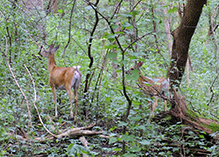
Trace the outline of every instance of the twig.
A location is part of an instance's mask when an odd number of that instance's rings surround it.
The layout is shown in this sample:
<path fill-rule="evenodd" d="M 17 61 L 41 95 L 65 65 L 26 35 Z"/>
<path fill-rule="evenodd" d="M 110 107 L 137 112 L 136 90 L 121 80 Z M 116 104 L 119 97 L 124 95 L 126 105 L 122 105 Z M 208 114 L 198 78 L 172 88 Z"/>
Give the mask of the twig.
<path fill-rule="evenodd" d="M 85 55 L 87 53 L 81 45 L 73 38 L 72 39 L 80 48 L 84 53 Z"/>
<path fill-rule="evenodd" d="M 71 29 L 72 21 L 72 17 L 75 5 L 76 1 L 77 0 L 74 0 L 73 7 L 72 5 L 70 17 L 69 28 L 69 33 L 68 34 L 69 38 L 68 36 L 68 41 L 64 48 L 63 55 L 62 56 L 64 60 L 64 64 L 66 65 L 65 58 L 64 59 L 65 55 L 65 51 L 69 44 L 71 39 Z"/>
<path fill-rule="evenodd" d="M 139 0 L 133 7 L 131 10 L 131 12 L 134 11 L 134 10 L 137 6 L 142 0 Z"/>
<path fill-rule="evenodd" d="M 99 22 L 99 18 L 97 10 L 95 9 L 94 8 L 96 8 L 99 2 L 99 0 L 97 0 L 96 3 L 91 5 L 93 8 L 94 9 L 95 13 L 95 23 L 91 32 L 88 45 L 88 56 L 90 60 L 88 72 L 87 72 L 85 81 L 84 94 L 84 99 L 86 100 L 88 95 L 87 92 L 88 94 L 89 84 L 89 78 L 91 81 L 92 76 L 90 79 L 91 72 L 90 71 L 93 64 L 93 57 L 91 53 L 91 48 L 93 39 L 94 39 L 93 37 L 96 30 L 97 26 Z M 84 103 L 83 107 L 84 106 L 83 110 L 85 114 L 85 116 L 87 116 L 87 112 L 85 104 L 85 100 Z M 91 2 L 86 2 L 89 3 Z"/>
<path fill-rule="evenodd" d="M 148 35 L 150 35 L 154 33 L 153 31 L 148 33 L 147 33 L 140 37 L 136 39 L 127 46 L 124 50 L 126 53 L 127 48 L 128 49 L 135 43 Z"/>
<path fill-rule="evenodd" d="M 213 90 L 213 86 L 217 79 L 218 79 L 219 73 L 218 73 L 211 85 L 210 88 L 210 90 L 212 94 L 210 99 L 207 105 L 208 106 L 209 106 L 213 99 L 214 95 L 215 94 Z"/>
<path fill-rule="evenodd" d="M 27 98 L 19 84 L 13 72 L 9 63 L 7 59 L 7 54 L 6 56 L 7 52 L 7 48 L 8 44 L 7 46 L 7 40 L 6 36 L 4 36 L 6 40 L 5 52 L 2 51 L 4 57 L 7 65 L 9 69 L 11 74 L 12 74 L 12 78 L 13 77 L 16 84 L 18 88 L 22 94 L 26 102 L 26 104 L 28 112 L 29 120 L 28 124 L 31 125 L 32 125 L 31 120 L 31 116 L 30 107 L 28 106 L 30 106 Z"/>
<path fill-rule="evenodd" d="M 124 61 L 125 57 L 125 52 L 121 44 L 118 39 L 118 33 L 117 36 L 111 25 L 111 23 L 103 14 L 99 12 L 95 6 L 96 5 L 94 5 L 91 3 L 89 3 L 89 4 L 95 12 L 101 16 L 107 23 L 110 29 L 110 30 L 115 37 L 114 37 L 118 46 L 122 53 L 122 61 Z M 122 120 L 126 121 L 130 113 L 130 110 L 132 105 L 132 101 L 128 95 L 126 90 L 125 79 L 125 73 L 124 64 L 122 64 L 122 78 L 123 92 L 126 99 L 128 103 L 127 111 L 125 115 L 124 114 L 124 119 Z"/>
<path fill-rule="evenodd" d="M 79 139 L 82 144 L 83 144 L 85 148 L 89 150 L 88 145 L 89 144 L 85 137 L 83 136 L 82 135 Z M 87 154 L 83 153 L 83 157 L 89 157 Z"/>
<path fill-rule="evenodd" d="M 213 19 L 215 19 L 218 7 L 219 7 L 219 3 L 215 8 L 215 10 L 213 14 L 213 17 L 212 15 L 210 21 L 211 19 L 211 25 L 210 26 L 211 28 L 214 41 L 215 49 L 215 59 L 217 63 L 218 60 L 217 54 L 218 52 L 218 44 L 216 35 L 215 31 L 212 30 L 214 30 Z M 218 72 L 218 68 L 216 66 L 216 72 Z"/>
<path fill-rule="evenodd" d="M 114 16 L 118 13 L 122 2 L 124 1 L 122 0 L 117 4 L 117 5 L 115 10 L 113 14 L 110 19 L 112 20 Z"/>
<path fill-rule="evenodd" d="M 88 130 L 86 129 L 90 129 L 95 125 L 97 124 L 95 123 L 91 124 L 90 126 L 77 128 L 70 129 L 58 135 L 53 136 L 51 137 L 52 136 L 42 137 L 35 137 L 31 139 L 28 139 L 31 142 L 35 142 L 35 140 L 42 142 L 44 142 L 48 140 L 54 140 L 56 138 L 60 139 L 65 136 L 68 136 L 75 137 L 89 135 L 100 135 L 104 133 L 101 131 L 94 131 Z M 8 136 L 11 136 L 17 138 L 17 139 L 26 141 L 27 139 L 28 138 L 25 138 L 19 135 L 15 135 L 11 133 L 7 133 Z"/>
<path fill-rule="evenodd" d="M 126 65 L 122 64 L 122 80 L 123 92 L 126 99 L 128 103 L 127 108 L 127 110 L 125 114 L 124 113 L 123 121 L 126 122 L 130 113 L 131 108 L 132 104 L 132 101 L 127 93 L 126 89 L 125 78 L 125 70 L 124 66 Z M 115 37 L 114 37 L 118 46 L 120 49 L 122 53 L 122 62 L 124 62 L 125 58 L 125 52 L 120 42 L 119 41 L 118 36 L 119 38 L 118 34 L 116 34 L 111 25 L 111 23 L 104 15 L 103 16 L 91 2 L 90 5 L 95 11 L 97 15 L 98 13 L 107 23 L 110 29 L 110 30 Z M 125 154 L 125 142 L 123 142 L 122 147 L 122 153 Z M 125 127 L 124 125 L 122 133 L 123 131 L 124 135 L 126 131 L 126 125 Z"/>
<path fill-rule="evenodd" d="M 33 85 L 34 91 L 34 99 L 33 104 L 36 110 L 40 121 L 42 125 L 48 133 L 54 137 L 58 138 L 56 137 L 58 136 L 54 134 L 49 131 L 44 124 L 41 117 L 38 109 L 35 103 L 36 101 L 36 94 L 35 83 L 28 69 L 24 63 L 24 65 L 31 79 Z"/>
<path fill-rule="evenodd" d="M 95 123 L 91 124 L 90 126 L 77 128 L 70 129 L 58 135 L 56 135 L 52 137 L 46 137 L 40 138 L 42 137 L 38 137 L 34 138 L 37 140 L 44 141 L 47 139 L 51 139 L 50 140 L 54 139 L 54 137 L 60 139 L 63 137 L 68 136 L 77 136 L 92 135 L 98 135 L 104 133 L 101 131 L 93 131 L 87 130 L 85 129 L 89 129 L 91 128 L 95 125 L 97 124 Z"/>
<path fill-rule="evenodd" d="M 157 37 L 157 36 L 158 35 L 154 34 L 155 41 L 157 52 L 164 58 L 160 52 L 160 48 L 158 44 L 159 44 Z M 156 24 L 155 20 L 152 21 L 153 25 L 153 30 L 156 34 Z M 155 19 L 154 11 L 154 7 L 152 5 L 151 10 L 153 19 Z"/>
<path fill-rule="evenodd" d="M 101 68 L 99 68 L 100 70 L 99 75 L 98 75 L 94 90 L 93 95 L 91 98 L 91 103 L 93 103 L 94 97 L 97 90 L 97 102 L 99 102 L 98 100 L 99 96 L 99 92 L 98 88 L 99 90 L 98 86 L 100 86 L 102 78 L 103 77 L 101 77 L 105 68 L 106 61 L 106 57 L 108 53 L 106 52 L 105 56 L 104 54 L 103 56 L 103 60 Z M 103 46 L 104 48 L 104 44 L 103 42 Z M 96 103 L 98 104 L 100 103 Z"/>

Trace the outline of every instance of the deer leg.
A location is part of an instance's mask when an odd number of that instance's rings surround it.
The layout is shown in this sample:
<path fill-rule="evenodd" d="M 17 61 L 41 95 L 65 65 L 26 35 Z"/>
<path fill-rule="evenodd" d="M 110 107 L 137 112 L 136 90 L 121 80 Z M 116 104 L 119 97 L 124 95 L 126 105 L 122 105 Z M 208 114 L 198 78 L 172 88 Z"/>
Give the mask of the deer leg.
<path fill-rule="evenodd" d="M 71 87 L 66 87 L 66 90 L 69 96 L 70 100 L 70 119 L 73 119 L 73 115 L 72 106 L 72 98 L 73 94 L 71 90 Z"/>
<path fill-rule="evenodd" d="M 74 91 L 75 99 L 75 116 L 74 121 L 76 121 L 77 111 L 77 99 L 78 89 L 77 87 Z"/>
<path fill-rule="evenodd" d="M 56 94 L 56 90 L 54 86 L 50 86 L 52 87 L 53 97 L 55 105 L 55 117 L 58 117 L 57 109 L 57 105 Z"/>
<path fill-rule="evenodd" d="M 168 110 L 167 109 L 167 101 L 165 99 L 164 104 L 164 111 Z"/>
<path fill-rule="evenodd" d="M 155 116 L 154 115 L 155 110 L 158 105 L 157 101 L 158 101 L 156 97 L 155 100 L 152 106 L 152 109 L 151 116 Z"/>

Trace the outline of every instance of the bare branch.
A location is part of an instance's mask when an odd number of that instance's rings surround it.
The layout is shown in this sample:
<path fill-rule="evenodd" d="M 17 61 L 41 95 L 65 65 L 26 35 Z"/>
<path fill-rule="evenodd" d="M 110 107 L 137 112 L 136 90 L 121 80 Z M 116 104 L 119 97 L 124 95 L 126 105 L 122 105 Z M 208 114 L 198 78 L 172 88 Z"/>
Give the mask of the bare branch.
<path fill-rule="evenodd" d="M 88 46 L 88 56 L 90 60 L 89 69 L 90 70 L 93 64 L 93 56 L 91 54 L 91 48 L 94 34 L 96 30 L 97 26 L 99 22 L 99 18 L 97 10 L 95 9 L 99 2 L 99 0 L 97 0 L 96 3 L 91 5 L 93 8 L 95 12 L 95 23 L 91 32 L 89 41 Z M 86 76 L 85 83 L 84 93 L 86 93 L 88 92 L 89 84 L 90 72 L 88 72 Z M 85 94 L 85 100 L 87 96 L 87 95 L 88 94 Z M 85 1 L 89 4 L 90 4 L 92 3 Z M 83 110 L 86 112 L 86 109 Z"/>
<path fill-rule="evenodd" d="M 33 85 L 34 91 L 34 99 L 33 104 L 36 110 L 40 121 L 42 125 L 48 133 L 54 137 L 56 137 L 58 136 L 54 134 L 49 131 L 44 124 L 41 117 L 38 109 L 35 103 L 37 99 L 36 96 L 35 82 L 34 81 L 28 69 L 24 63 L 24 65 L 31 79 Z"/>
<path fill-rule="evenodd" d="M 113 14 L 110 19 L 114 19 L 113 18 L 115 15 L 116 14 L 118 13 L 122 2 L 124 1 L 122 0 L 117 4 L 117 5 L 115 10 Z"/>
<path fill-rule="evenodd" d="M 86 127 L 82 127 L 70 129 L 58 135 L 53 136 L 51 137 L 52 136 L 40 137 L 36 137 L 32 139 L 28 139 L 29 141 L 34 142 L 36 142 L 33 140 L 41 141 L 39 142 L 44 142 L 48 140 L 54 140 L 56 138 L 60 139 L 66 136 L 76 137 L 80 136 L 91 135 L 99 135 L 103 133 L 102 131 L 96 131 L 86 130 L 89 129 L 95 126 L 97 124 L 95 123 L 94 123 L 92 124 L 91 125 Z M 23 138 L 23 137 L 19 135 L 15 135 L 10 133 L 7 133 L 9 137 L 10 136 L 17 138 L 17 139 L 26 141 L 27 139 L 28 138 Z"/>
<path fill-rule="evenodd" d="M 89 144 L 85 137 L 83 136 L 82 135 L 79 139 L 82 144 L 83 144 L 85 148 L 89 150 L 88 144 Z M 83 157 L 89 157 L 87 154 L 83 153 Z"/>
<path fill-rule="evenodd" d="M 139 0 L 133 7 L 131 11 L 131 12 L 134 11 L 134 10 L 137 6 L 142 0 Z"/>
<path fill-rule="evenodd" d="M 219 73 L 218 73 L 211 85 L 210 88 L 210 90 L 212 94 L 210 99 L 207 105 L 208 107 L 212 101 L 214 97 L 215 92 L 214 92 L 213 88 L 214 84 L 218 78 L 219 77 Z"/>
<path fill-rule="evenodd" d="M 160 52 L 160 48 L 158 44 L 159 44 L 157 37 L 157 36 L 155 33 L 154 35 L 156 46 L 157 52 L 162 56 Z M 156 34 L 156 24 L 155 20 L 152 21 L 153 25 L 153 30 Z M 152 6 L 151 8 L 152 16 L 153 20 L 155 18 L 154 11 L 154 7 Z"/>
<path fill-rule="evenodd" d="M 128 102 L 128 106 L 126 114 L 124 116 L 124 121 L 126 121 L 129 115 L 132 103 L 132 101 L 129 97 L 126 91 L 125 78 L 125 73 L 124 64 L 122 64 L 122 78 L 123 92 L 125 97 Z M 95 6 L 91 3 L 88 4 L 94 9 L 96 13 L 100 15 L 107 23 L 110 29 L 110 30 L 114 36 L 116 34 L 112 27 L 110 22 L 103 14 L 99 12 Z M 116 41 L 118 46 L 120 49 L 122 53 L 122 61 L 124 61 L 125 57 L 125 52 L 121 44 L 118 39 L 118 36 L 116 36 L 114 37 Z"/>
<path fill-rule="evenodd" d="M 73 13 L 75 6 L 76 0 L 74 0 L 73 7 L 72 5 L 70 17 L 69 27 L 68 40 L 67 44 L 65 45 L 62 57 L 63 57 L 64 63 L 66 65 L 65 59 L 64 56 L 65 58 L 65 53 L 66 49 L 68 46 L 70 42 L 71 38 L 71 32 L 72 18 Z"/>
<path fill-rule="evenodd" d="M 8 45 L 7 44 L 7 40 L 6 36 L 4 36 L 6 40 L 5 52 L 2 51 L 4 57 L 7 65 L 13 78 L 14 78 L 14 80 L 18 88 L 22 94 L 26 102 L 27 109 L 28 111 L 29 121 L 29 125 L 32 125 L 31 120 L 31 116 L 30 107 L 28 106 L 30 106 L 27 98 L 19 84 L 16 78 L 16 77 L 13 72 L 9 63 L 7 59 L 7 49 Z"/>

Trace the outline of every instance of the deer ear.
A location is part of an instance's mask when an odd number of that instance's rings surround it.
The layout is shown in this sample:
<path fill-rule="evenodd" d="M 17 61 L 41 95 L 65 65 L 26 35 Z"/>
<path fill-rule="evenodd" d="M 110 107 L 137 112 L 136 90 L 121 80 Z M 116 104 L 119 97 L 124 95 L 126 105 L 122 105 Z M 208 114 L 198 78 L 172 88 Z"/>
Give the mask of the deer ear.
<path fill-rule="evenodd" d="M 59 45 L 53 49 L 55 50 L 53 51 L 56 51 L 59 47 L 61 45 Z"/>
<path fill-rule="evenodd" d="M 50 46 L 50 48 L 51 50 L 54 46 L 52 43 Z"/>
<path fill-rule="evenodd" d="M 143 61 L 139 61 L 138 66 L 139 67 L 141 67 L 142 66 L 144 62 Z"/>

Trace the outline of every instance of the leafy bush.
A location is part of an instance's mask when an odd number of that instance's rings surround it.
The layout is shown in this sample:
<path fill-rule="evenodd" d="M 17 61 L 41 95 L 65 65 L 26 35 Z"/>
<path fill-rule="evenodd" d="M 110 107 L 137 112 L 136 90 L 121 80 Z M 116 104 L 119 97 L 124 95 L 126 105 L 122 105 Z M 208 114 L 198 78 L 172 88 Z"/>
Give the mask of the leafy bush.
<path fill-rule="evenodd" d="M 27 11 L 22 4 L 9 1 L 0 2 L 1 17 L 0 34 L 1 41 L 0 72 L 0 96 L 0 117 L 3 121 L 0 121 L 0 155 L 5 156 L 15 155 L 20 156 L 30 155 L 53 156 L 79 156 L 84 153 L 93 156 L 173 156 L 177 154 L 188 156 L 197 153 L 190 150 L 207 150 L 209 155 L 218 156 L 218 141 L 207 140 L 219 135 L 215 132 L 210 137 L 203 133 L 183 125 L 179 122 L 175 124 L 168 124 L 169 117 L 165 117 L 160 123 L 151 122 L 150 115 L 150 107 L 149 103 L 155 100 L 143 94 L 136 84 L 137 77 L 124 75 L 122 70 L 127 70 L 140 60 L 146 62 L 141 70 L 143 75 L 151 77 L 165 77 L 169 64 L 169 58 L 166 35 L 164 28 L 165 15 L 163 15 L 162 9 L 168 9 L 167 17 L 169 17 L 173 30 L 177 27 L 180 21 L 177 14 L 176 3 L 182 4 L 182 1 L 166 2 L 166 6 L 161 5 L 159 1 L 142 1 L 140 6 L 127 1 L 120 3 L 119 13 L 115 13 L 118 1 L 100 1 L 97 8 L 99 20 L 95 28 L 96 18 L 94 8 L 82 1 L 78 1 L 74 6 L 73 2 L 67 0 L 59 3 L 58 13 L 48 13 L 43 10 Z M 218 120 L 218 95 L 219 91 L 217 50 L 214 40 L 211 36 L 207 38 L 209 26 L 209 15 L 218 2 L 214 0 L 210 0 L 204 9 L 197 29 L 192 39 L 189 51 L 193 70 L 189 75 L 190 86 L 186 86 L 186 77 L 183 78 L 180 89 L 191 108 L 195 110 L 201 117 Z M 69 99 L 66 91 L 57 91 L 59 119 L 54 120 L 54 105 L 52 92 L 48 82 L 47 60 L 39 55 L 41 45 L 52 44 L 60 45 L 60 49 L 55 54 L 57 66 L 63 67 L 68 66 L 81 65 L 82 80 L 79 92 L 78 122 L 76 126 L 68 120 L 69 110 Z M 41 142 L 28 140 L 47 135 L 39 120 L 37 113 L 34 107 L 35 103 L 46 126 L 55 133 L 61 130 L 66 130 L 73 127 L 83 126 L 96 122 L 96 129 L 104 131 L 105 138 L 97 136 L 86 137 L 90 146 L 86 149 L 78 140 L 67 137 L 60 139 Z M 128 96 L 132 102 L 128 118 L 124 120 L 129 103 L 124 94 L 123 78 L 125 79 L 126 91 Z M 21 94 L 21 89 L 25 95 L 30 105 L 32 117 L 32 125 L 28 125 L 29 121 L 25 97 Z M 24 65 L 28 68 L 36 85 L 35 90 L 32 81 Z M 88 55 L 89 50 L 93 59 L 93 65 L 89 69 L 90 59 Z M 160 104 L 154 112 L 158 113 L 164 110 Z M 88 80 L 88 90 L 85 94 L 85 79 Z M 21 139 L 18 137 L 25 137 L 25 134 L 30 139 Z M 35 102 L 34 89 L 36 93 L 37 102 Z M 15 80 L 19 83 L 20 89 L 16 85 Z M 45 1 L 44 7 L 50 2 Z M 69 46 L 65 46 L 70 39 Z M 12 77 L 11 70 L 16 78 Z M 62 52 L 66 49 L 64 57 Z M 159 99 L 159 104 L 164 103 Z M 70 11 L 74 7 L 72 15 Z M 116 69 L 112 65 L 116 63 Z M 115 30 L 113 34 L 111 29 Z M 120 46 L 116 40 L 118 39 Z M 87 79 L 88 73 L 90 77 Z"/>

